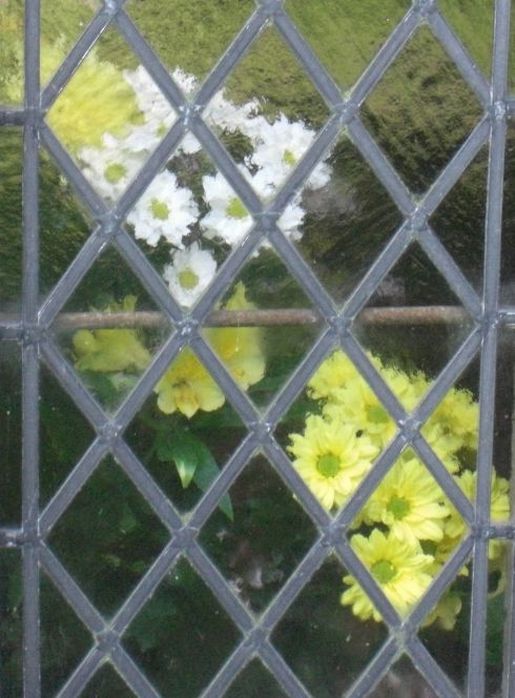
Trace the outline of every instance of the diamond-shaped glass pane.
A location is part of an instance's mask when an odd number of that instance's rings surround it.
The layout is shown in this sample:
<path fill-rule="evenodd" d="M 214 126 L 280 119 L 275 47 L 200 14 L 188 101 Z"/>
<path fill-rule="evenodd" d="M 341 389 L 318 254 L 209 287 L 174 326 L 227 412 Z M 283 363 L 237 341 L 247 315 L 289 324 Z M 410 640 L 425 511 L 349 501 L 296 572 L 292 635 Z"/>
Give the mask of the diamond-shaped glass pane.
<path fill-rule="evenodd" d="M 127 11 L 145 38 L 179 84 L 184 89 L 183 81 L 186 77 L 197 83 L 195 87 L 203 80 L 245 23 L 255 8 L 252 0 L 239 0 L 235 2 L 214 3 L 209 0 L 196 0 L 192 3 L 187 0 L 172 0 L 165 5 L 159 0 L 130 0 L 126 4 Z"/>
<path fill-rule="evenodd" d="M 205 115 L 209 124 L 213 125 L 256 192 L 263 200 L 273 196 L 315 139 L 317 132 L 329 115 L 328 109 L 322 98 L 274 27 L 268 25 L 261 33 L 245 56 L 231 73 L 223 90 L 217 93 L 206 108 Z"/>
<path fill-rule="evenodd" d="M 132 389 L 165 339 L 169 328 L 166 319 L 159 314 L 157 306 L 144 289 L 139 281 L 113 248 L 109 248 L 95 262 L 83 279 L 53 325 L 58 342 L 84 382 L 106 409 L 113 410 Z"/>
<path fill-rule="evenodd" d="M 342 136 L 332 148 L 330 155 L 323 164 L 315 169 L 295 205 L 297 216 L 294 229 L 290 232 L 291 211 L 287 209 L 287 213 L 279 220 L 279 224 L 297 244 L 299 250 L 327 289 L 338 303 L 342 302 L 362 278 L 367 268 L 402 222 L 402 215 L 348 136 Z"/>
<path fill-rule="evenodd" d="M 409 42 L 365 102 L 363 113 L 364 122 L 411 189 L 417 193 L 425 191 L 454 154 L 470 132 L 482 113 L 481 108 L 474 94 L 460 75 L 456 67 L 427 27 L 421 27 Z"/>
<path fill-rule="evenodd" d="M 2 690 L 6 689 L 5 698 L 16 698 L 23 694 L 22 681 L 23 631 L 22 600 L 22 569 L 21 552 L 17 550 L 0 549 L 0 656 L 2 676 Z"/>
<path fill-rule="evenodd" d="M 340 86 L 344 88 L 350 87 L 358 78 L 410 6 L 408 0 L 397 0 L 385 3 L 381 0 L 369 0 L 365 3 L 357 3 L 352 0 L 330 0 L 324 4 L 324 12 L 320 12 L 320 6 L 315 3 L 307 3 L 302 0 L 286 0 L 285 8 L 316 54 Z"/>
<path fill-rule="evenodd" d="M 362 672 L 383 644 L 388 635 L 383 622 L 363 621 L 346 606 L 342 605 L 344 586 L 342 580 L 347 573 L 335 559 L 329 559 L 313 576 L 278 625 L 273 635 L 273 643 L 306 687 L 315 698 L 325 698 L 342 694 Z"/>
<path fill-rule="evenodd" d="M 104 459 L 57 523 L 50 536 L 50 544 L 64 565 L 76 579 L 94 604 L 104 613 L 113 613 L 129 593 L 168 541 L 169 534 L 141 495 L 112 458 Z"/>
<path fill-rule="evenodd" d="M 287 697 L 269 671 L 266 670 L 261 662 L 258 659 L 254 660 L 241 672 L 225 694 L 226 698 L 261 698 L 265 696 L 268 698 L 283 698 Z"/>
<path fill-rule="evenodd" d="M 21 450 L 22 376 L 21 353 L 18 343 L 11 341 L 1 341 L 0 346 L 0 424 L 0 526 L 19 523 L 21 516 Z"/>
<path fill-rule="evenodd" d="M 355 335 L 370 354 L 376 369 L 406 410 L 411 412 L 425 394 L 435 378 L 459 347 L 472 329 L 472 320 L 445 280 L 418 245 L 412 245 L 383 280 L 363 310 L 358 314 L 354 328 Z M 435 344 L 439 347 L 439 351 L 434 351 Z M 432 339 L 428 343 L 428 332 Z"/>
<path fill-rule="evenodd" d="M 184 348 L 180 353 L 157 384 L 154 392 L 131 423 L 125 433 L 126 440 L 167 495 L 181 511 L 190 510 L 199 500 L 240 443 L 246 431 L 241 420 L 226 399 L 221 389 L 198 358 L 189 348 Z M 223 517 L 232 517 L 231 499 L 225 496 L 219 505 Z"/>
<path fill-rule="evenodd" d="M 40 244 L 39 256 L 40 268 L 40 291 L 44 296 L 55 286 L 84 245 L 94 227 L 92 218 L 68 181 L 62 174 L 51 156 L 46 151 L 40 150 L 39 190 Z"/>
<path fill-rule="evenodd" d="M 210 518 L 202 531 L 200 539 L 203 546 L 244 602 L 257 612 L 262 611 L 287 580 L 314 541 L 316 535 L 314 526 L 269 464 L 262 456 L 255 456 L 230 489 L 229 494 L 234 513 L 231 521 L 220 511 L 216 511 Z"/>
<path fill-rule="evenodd" d="M 0 207 L 0 244 L 2 251 L 0 258 L 0 310 L 12 314 L 14 319 L 20 311 L 22 283 L 21 277 L 22 273 L 22 163 L 23 151 L 22 130 L 14 127 L 2 127 L 0 131 L 0 199 L 3 203 Z M 0 26 L 1 22 L 2 5 L 0 6 Z"/>
<path fill-rule="evenodd" d="M 198 696 L 210 681 L 222 663 L 234 648 L 239 638 L 239 633 L 209 589 L 187 562 L 182 559 L 169 573 L 148 602 L 129 627 L 124 637 L 124 645 L 163 697 L 180 696 L 186 698 Z"/>
<path fill-rule="evenodd" d="M 114 30 L 108 29 L 78 68 L 50 108 L 45 119 L 72 156 L 91 185 L 110 202 L 119 197 L 175 121 L 175 113 L 146 70 L 138 62 L 129 47 Z"/>
<path fill-rule="evenodd" d="M 514 276 L 515 262 L 515 200 L 510 194 L 515 183 L 515 125 L 509 124 L 507 132 L 506 150 L 505 157 L 504 192 L 501 269 L 501 303 L 515 305 L 515 280 Z"/>
<path fill-rule="evenodd" d="M 96 672 L 92 679 L 88 683 L 85 688 L 81 693 L 81 698 L 110 698 L 114 696 L 117 698 L 134 698 L 135 694 L 131 691 L 124 681 L 110 664 L 104 664 L 100 670 Z"/>
<path fill-rule="evenodd" d="M 247 263 L 213 314 L 208 324 L 214 325 L 218 317 L 228 326 L 212 326 L 203 330 L 203 336 L 241 388 L 248 391 L 250 396 L 258 406 L 266 405 L 287 380 L 311 348 L 320 331 L 322 322 L 311 309 L 312 304 L 275 252 L 268 246 L 263 246 Z"/>
<path fill-rule="evenodd" d="M 40 388 L 40 501 L 43 506 L 51 498 L 93 441 L 95 435 L 94 430 L 49 370 L 42 366 Z"/>
<path fill-rule="evenodd" d="M 437 696 L 424 678 L 407 657 L 405 655 L 390 668 L 374 690 L 367 695 L 371 698 L 383 698 L 386 696 L 403 695 L 406 690 L 405 695 L 411 697 L 418 696 L 426 698 L 437 698 Z"/>
<path fill-rule="evenodd" d="M 0 33 L 2 37 L 0 48 L 0 61 L 3 67 L 0 77 L 0 104 L 7 105 L 22 105 L 24 100 L 24 7 L 23 2 L 15 2 L 11 0 L 0 4 Z"/>
<path fill-rule="evenodd" d="M 469 166 L 430 218 L 430 223 L 436 233 L 471 284 L 480 292 L 482 288 L 483 275 L 484 229 L 486 214 L 486 202 L 488 159 L 488 149 L 483 148 Z"/>
<path fill-rule="evenodd" d="M 47 696 L 55 695 L 93 644 L 93 638 L 46 576 L 42 574 L 40 584 L 41 626 L 42 674 L 42 695 Z"/>
<path fill-rule="evenodd" d="M 101 0 L 41 0 L 41 36 L 40 59 L 41 81 L 42 85 L 46 85 L 58 69 L 73 46 L 102 5 Z"/>
<path fill-rule="evenodd" d="M 389 601 L 401 617 L 406 617 L 422 598 L 432 581 L 452 554 L 467 531 L 465 521 L 449 500 L 440 486 L 411 449 L 407 449 L 394 464 L 366 502 L 351 526 L 350 542 L 353 550 L 368 570 Z M 348 588 L 345 594 L 346 602 L 364 618 L 380 619 L 380 614 L 354 577 L 349 577 L 346 581 Z M 455 474 L 456 482 L 460 485 L 464 476 Z"/>

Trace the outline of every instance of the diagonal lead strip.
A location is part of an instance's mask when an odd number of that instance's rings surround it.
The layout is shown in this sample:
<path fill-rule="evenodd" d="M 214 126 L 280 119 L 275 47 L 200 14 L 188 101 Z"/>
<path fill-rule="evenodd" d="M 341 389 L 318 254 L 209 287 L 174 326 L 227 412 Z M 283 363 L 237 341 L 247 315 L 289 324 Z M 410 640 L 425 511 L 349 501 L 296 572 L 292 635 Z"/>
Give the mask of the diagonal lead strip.
<path fill-rule="evenodd" d="M 436 695 L 442 698 L 462 698 L 462 694 L 455 685 L 443 671 L 440 666 L 422 643 L 417 636 L 408 640 L 406 645 L 407 653 L 411 658 L 415 666 L 424 677 L 431 688 L 435 691 Z"/>
<path fill-rule="evenodd" d="M 362 672 L 360 677 L 356 680 L 346 694 L 346 698 L 361 698 L 371 694 L 373 690 L 380 682 L 383 677 L 391 668 L 397 657 L 399 652 L 397 643 L 394 637 L 390 637 Z"/>

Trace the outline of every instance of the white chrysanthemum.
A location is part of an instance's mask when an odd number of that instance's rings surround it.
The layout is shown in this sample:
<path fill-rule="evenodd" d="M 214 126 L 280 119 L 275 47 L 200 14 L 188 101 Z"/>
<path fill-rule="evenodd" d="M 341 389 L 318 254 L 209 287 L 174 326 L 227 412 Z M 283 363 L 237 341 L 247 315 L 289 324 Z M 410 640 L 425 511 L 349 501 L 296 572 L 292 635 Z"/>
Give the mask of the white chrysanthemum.
<path fill-rule="evenodd" d="M 205 199 L 211 210 L 201 221 L 207 238 L 220 238 L 233 247 L 241 241 L 252 225 L 252 217 L 241 201 L 221 174 L 217 172 L 216 176 L 203 176 L 203 183 Z"/>
<path fill-rule="evenodd" d="M 223 130 L 234 131 L 240 131 L 251 137 L 249 131 L 252 127 L 252 122 L 255 120 L 249 117 L 258 110 L 259 106 L 258 101 L 250 101 L 242 105 L 236 105 L 224 97 L 224 91 L 220 90 L 213 97 L 204 110 L 204 115 L 206 122 L 215 127 Z"/>
<path fill-rule="evenodd" d="M 188 226 L 197 220 L 199 213 L 191 191 L 178 185 L 175 175 L 165 170 L 157 175 L 135 206 L 127 218 L 128 223 L 134 226 L 135 236 L 146 241 L 150 246 L 155 246 L 161 237 L 177 247 L 182 248 L 182 238 L 190 232 Z"/>
<path fill-rule="evenodd" d="M 302 237 L 302 233 L 299 229 L 299 227 L 302 223 L 304 218 L 304 210 L 298 201 L 298 199 L 295 199 L 288 204 L 283 213 L 278 220 L 278 225 L 288 238 L 294 241 L 298 241 Z"/>
<path fill-rule="evenodd" d="M 172 73 L 172 76 L 174 80 L 187 97 L 190 97 L 196 90 L 198 85 L 198 81 L 196 77 L 192 75 L 187 73 L 180 68 L 176 68 Z"/>
<path fill-rule="evenodd" d="M 104 197 L 111 200 L 116 200 L 123 192 L 144 163 L 144 157 L 139 153 L 131 151 L 123 147 L 122 142 L 109 134 L 103 134 L 103 148 L 85 147 L 78 152 L 78 156 L 82 172 L 95 189 Z"/>
<path fill-rule="evenodd" d="M 217 266 L 216 262 L 208 251 L 200 249 L 198 243 L 194 242 L 188 249 L 176 251 L 173 256 L 173 263 L 165 267 L 163 274 L 171 292 L 180 304 L 186 307 L 191 307 L 198 299 L 209 285 L 216 272 Z"/>

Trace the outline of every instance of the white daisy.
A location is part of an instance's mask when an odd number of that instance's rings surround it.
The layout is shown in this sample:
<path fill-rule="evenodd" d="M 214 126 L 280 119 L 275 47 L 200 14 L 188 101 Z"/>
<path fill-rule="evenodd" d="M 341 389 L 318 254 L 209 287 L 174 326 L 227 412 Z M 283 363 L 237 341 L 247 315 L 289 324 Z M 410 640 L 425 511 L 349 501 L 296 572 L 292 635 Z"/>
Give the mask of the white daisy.
<path fill-rule="evenodd" d="M 176 175 L 165 170 L 156 176 L 128 216 L 126 221 L 134 226 L 135 237 L 145 240 L 150 246 L 155 246 L 161 237 L 177 247 L 183 248 L 182 238 L 190 232 L 188 226 L 197 220 L 199 213 L 191 191 L 178 185 Z"/>
<path fill-rule="evenodd" d="M 295 199 L 289 203 L 282 214 L 277 221 L 278 225 L 287 237 L 294 241 L 301 240 L 302 234 L 298 227 L 302 224 L 304 217 L 304 210 L 300 204 L 298 199 Z"/>
<path fill-rule="evenodd" d="M 103 134 L 103 148 L 87 147 L 83 148 L 77 153 L 82 173 L 99 193 L 107 199 L 116 200 L 123 192 L 141 167 L 145 158 L 139 153 L 131 151 L 123 147 L 121 142 L 109 134 Z"/>
<path fill-rule="evenodd" d="M 216 262 L 208 251 L 200 249 L 198 243 L 194 242 L 188 249 L 176 251 L 173 256 L 173 263 L 164 268 L 163 276 L 169 287 L 170 291 L 181 305 L 185 307 L 191 307 L 198 299 L 209 285 L 216 272 L 217 266 Z"/>
<path fill-rule="evenodd" d="M 201 221 L 207 238 L 220 238 L 233 247 L 241 241 L 252 225 L 253 220 L 250 214 L 241 201 L 221 174 L 217 172 L 216 176 L 203 176 L 205 199 L 211 210 Z"/>
<path fill-rule="evenodd" d="M 250 133 L 246 133 L 250 122 L 254 120 L 249 117 L 258 110 L 259 106 L 258 101 L 251 101 L 241 105 L 237 105 L 225 98 L 223 90 L 219 90 L 213 97 L 204 110 L 204 116 L 207 123 L 222 130 L 235 131 L 241 131 L 250 137 Z"/>

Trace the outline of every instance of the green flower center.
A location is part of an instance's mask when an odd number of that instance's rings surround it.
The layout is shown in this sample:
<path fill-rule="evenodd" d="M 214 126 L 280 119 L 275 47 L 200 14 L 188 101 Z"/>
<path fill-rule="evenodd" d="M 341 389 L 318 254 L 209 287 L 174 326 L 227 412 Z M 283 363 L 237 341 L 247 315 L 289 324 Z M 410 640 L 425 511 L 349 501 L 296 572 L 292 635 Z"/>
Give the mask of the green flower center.
<path fill-rule="evenodd" d="M 394 495 L 391 498 L 387 506 L 387 510 L 393 514 L 394 518 L 398 520 L 402 519 L 409 513 L 410 509 L 409 503 L 406 499 L 398 497 Z"/>
<path fill-rule="evenodd" d="M 367 417 L 370 422 L 377 424 L 386 423 L 389 421 L 389 417 L 387 413 L 383 407 L 379 405 L 372 405 L 367 408 Z"/>
<path fill-rule="evenodd" d="M 170 215 L 170 210 L 168 206 L 163 202 L 157 199 L 153 199 L 150 206 L 153 217 L 159 220 L 167 220 Z"/>
<path fill-rule="evenodd" d="M 371 571 L 373 576 L 378 580 L 380 584 L 386 584 L 394 578 L 396 574 L 396 568 L 392 565 L 390 561 L 386 560 L 380 560 L 372 565 Z"/>
<path fill-rule="evenodd" d="M 325 454 L 318 459 L 316 467 L 319 473 L 324 477 L 330 478 L 336 476 L 340 472 L 341 468 L 341 463 L 340 459 L 336 456 L 332 454 Z"/>
<path fill-rule="evenodd" d="M 198 285 L 199 281 L 199 277 L 189 268 L 182 271 L 178 274 L 178 279 L 180 284 L 184 289 L 188 290 L 192 290 Z"/>
<path fill-rule="evenodd" d="M 234 197 L 230 199 L 230 200 L 226 208 L 226 213 L 228 217 L 238 219 L 243 219 L 248 216 L 248 211 L 238 197 Z"/>
<path fill-rule="evenodd" d="M 117 183 L 126 175 L 127 171 L 123 165 L 119 163 L 112 163 L 107 166 L 104 171 L 104 175 L 107 181 L 113 184 Z"/>
<path fill-rule="evenodd" d="M 288 149 L 286 149 L 283 154 L 283 155 L 282 159 L 285 164 L 291 167 L 295 165 L 297 163 L 297 159 L 293 152 Z"/>

